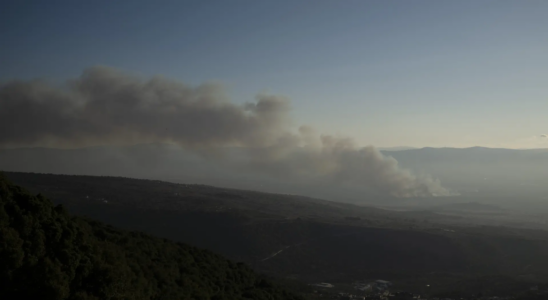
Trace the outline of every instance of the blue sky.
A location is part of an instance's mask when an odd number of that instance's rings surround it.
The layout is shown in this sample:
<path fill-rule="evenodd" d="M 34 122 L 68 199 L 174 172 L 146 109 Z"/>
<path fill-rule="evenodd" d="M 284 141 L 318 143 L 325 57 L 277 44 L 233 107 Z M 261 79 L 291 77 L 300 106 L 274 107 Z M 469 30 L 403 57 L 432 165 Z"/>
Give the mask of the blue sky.
<path fill-rule="evenodd" d="M 147 76 L 159 74 L 194 84 L 210 81 L 222 81 L 234 102 L 252 101 L 255 94 L 262 92 L 285 95 L 291 99 L 296 125 L 309 124 L 323 132 L 354 137 L 361 145 L 458 147 L 479 146 L 522 148 L 548 147 L 548 139 L 539 137 L 548 131 L 548 1 L 493 1 L 489 0 L 461 1 L 320 1 L 80 1 L 19 1 L 3 1 L 0 5 L 0 80 L 46 78 L 60 81 L 80 75 L 83 69 L 96 65 L 107 65 Z"/>

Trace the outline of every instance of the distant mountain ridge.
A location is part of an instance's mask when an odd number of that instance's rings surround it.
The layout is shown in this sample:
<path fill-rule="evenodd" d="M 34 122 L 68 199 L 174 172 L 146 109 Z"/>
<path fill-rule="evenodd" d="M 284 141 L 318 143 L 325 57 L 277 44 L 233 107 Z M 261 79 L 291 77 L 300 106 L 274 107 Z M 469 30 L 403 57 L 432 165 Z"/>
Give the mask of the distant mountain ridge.
<path fill-rule="evenodd" d="M 463 148 L 437 148 L 425 147 L 425 148 L 400 151 L 383 151 L 383 153 L 396 159 L 400 167 L 410 170 L 417 174 L 427 174 L 440 180 L 442 184 L 465 195 L 487 197 L 507 197 L 525 199 L 542 199 L 548 192 L 548 187 L 545 183 L 548 176 L 548 149 L 512 149 L 479 147 Z"/>
<path fill-rule="evenodd" d="M 76 149 L 28 148 L 10 149 L 0 149 L 0 170 L 9 171 L 102 176 L 119 176 L 213 185 L 225 187 L 304 195 L 324 198 L 337 201 L 358 202 L 370 202 L 384 197 L 373 193 L 356 192 L 351 189 L 331 189 L 327 187 L 311 187 L 281 180 L 256 172 L 252 174 L 226 168 L 217 162 L 168 144 L 145 144 L 124 147 L 104 146 Z M 539 198 L 548 192 L 544 178 L 548 178 L 548 149 L 506 149 L 479 147 L 463 148 L 438 148 L 402 149 L 406 146 L 381 150 L 384 155 L 392 157 L 397 160 L 398 166 L 420 176 L 429 176 L 440 181 L 442 185 L 463 195 L 489 197 L 501 197 Z M 233 148 L 227 150 L 230 155 L 237 155 L 241 149 Z"/>
<path fill-rule="evenodd" d="M 419 149 L 415 147 L 401 146 L 397 146 L 399 147 L 376 147 L 381 151 L 401 151 L 415 149 Z"/>

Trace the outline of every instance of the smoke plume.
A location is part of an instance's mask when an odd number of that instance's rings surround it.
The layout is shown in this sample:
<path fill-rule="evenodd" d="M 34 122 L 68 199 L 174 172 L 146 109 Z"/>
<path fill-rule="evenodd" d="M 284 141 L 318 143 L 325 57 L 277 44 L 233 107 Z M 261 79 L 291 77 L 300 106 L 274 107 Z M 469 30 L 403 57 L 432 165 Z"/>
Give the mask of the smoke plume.
<path fill-rule="evenodd" d="M 289 101 L 283 97 L 261 94 L 256 96 L 256 102 L 239 105 L 230 102 L 219 85 L 206 84 L 195 87 L 161 77 L 156 77 L 145 80 L 108 67 L 94 67 L 83 72 L 82 76 L 69 81 L 61 87 L 42 81 L 13 81 L 0 86 L 0 146 L 27 146 L 76 147 L 110 144 L 116 145 L 155 142 L 177 143 L 184 148 L 200 153 L 218 153 L 213 158 L 221 161 L 233 158 L 223 154 L 223 150 L 234 146 L 243 149 L 243 156 L 232 160 L 243 169 L 258 171 L 289 180 L 326 185 L 363 187 L 396 197 L 435 196 L 451 195 L 449 191 L 442 187 L 439 182 L 427 177 L 419 177 L 399 168 L 396 159 L 384 156 L 374 147 L 359 147 L 351 139 L 320 134 L 305 125 L 293 131 L 290 116 Z"/>

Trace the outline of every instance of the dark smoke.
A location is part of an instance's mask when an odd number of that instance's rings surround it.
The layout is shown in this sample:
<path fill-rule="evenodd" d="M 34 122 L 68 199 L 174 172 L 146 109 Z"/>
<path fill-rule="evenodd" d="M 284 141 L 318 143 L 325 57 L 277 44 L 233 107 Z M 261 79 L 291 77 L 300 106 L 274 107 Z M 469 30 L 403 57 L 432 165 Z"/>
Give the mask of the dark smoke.
<path fill-rule="evenodd" d="M 297 132 L 291 129 L 288 100 L 282 97 L 267 95 L 258 95 L 255 102 L 239 105 L 229 102 L 220 86 L 209 84 L 193 87 L 160 77 L 144 80 L 107 67 L 95 67 L 85 71 L 81 77 L 67 82 L 64 86 L 58 87 L 43 81 L 12 81 L 0 87 L 0 146 L 26 146 L 77 147 L 108 144 L 117 145 L 156 142 L 176 143 L 184 148 L 201 153 L 212 153 L 223 154 L 223 148 L 242 147 L 245 154 L 237 159 L 223 157 L 247 169 L 302 182 L 371 188 L 386 194 L 400 197 L 421 196 L 442 196 L 451 194 L 438 181 L 425 177 L 417 177 L 399 168 L 396 160 L 386 157 L 373 147 L 360 148 L 350 139 L 317 134 L 310 128 L 302 125 Z"/>

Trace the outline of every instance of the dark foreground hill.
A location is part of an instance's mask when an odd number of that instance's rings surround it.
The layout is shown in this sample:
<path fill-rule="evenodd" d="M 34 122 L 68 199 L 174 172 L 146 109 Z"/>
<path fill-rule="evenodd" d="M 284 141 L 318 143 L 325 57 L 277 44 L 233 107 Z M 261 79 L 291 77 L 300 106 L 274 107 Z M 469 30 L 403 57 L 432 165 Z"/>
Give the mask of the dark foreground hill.
<path fill-rule="evenodd" d="M 422 294 L 438 295 L 456 291 L 463 296 L 481 293 L 491 295 L 506 295 L 548 282 L 548 231 L 466 224 L 466 219 L 434 212 L 397 212 L 290 195 L 273 194 L 213 187 L 116 177 L 76 176 L 23 173 L 5 173 L 10 179 L 36 193 L 43 192 L 57 204 L 64 204 L 70 212 L 92 218 L 120 228 L 140 231 L 207 249 L 237 261 L 243 261 L 262 274 L 309 283 L 320 282 L 334 283 L 338 287 L 351 286 L 351 282 L 383 279 L 392 281 L 397 288 Z"/>
<path fill-rule="evenodd" d="M 184 299 L 299 299 L 294 296 L 272 285 L 241 263 L 235 263 L 204 250 L 135 232 L 124 232 L 98 222 L 70 216 L 61 205 L 55 206 L 47 199 L 41 195 L 34 196 L 17 186 L 0 177 L 0 299 Z"/>

